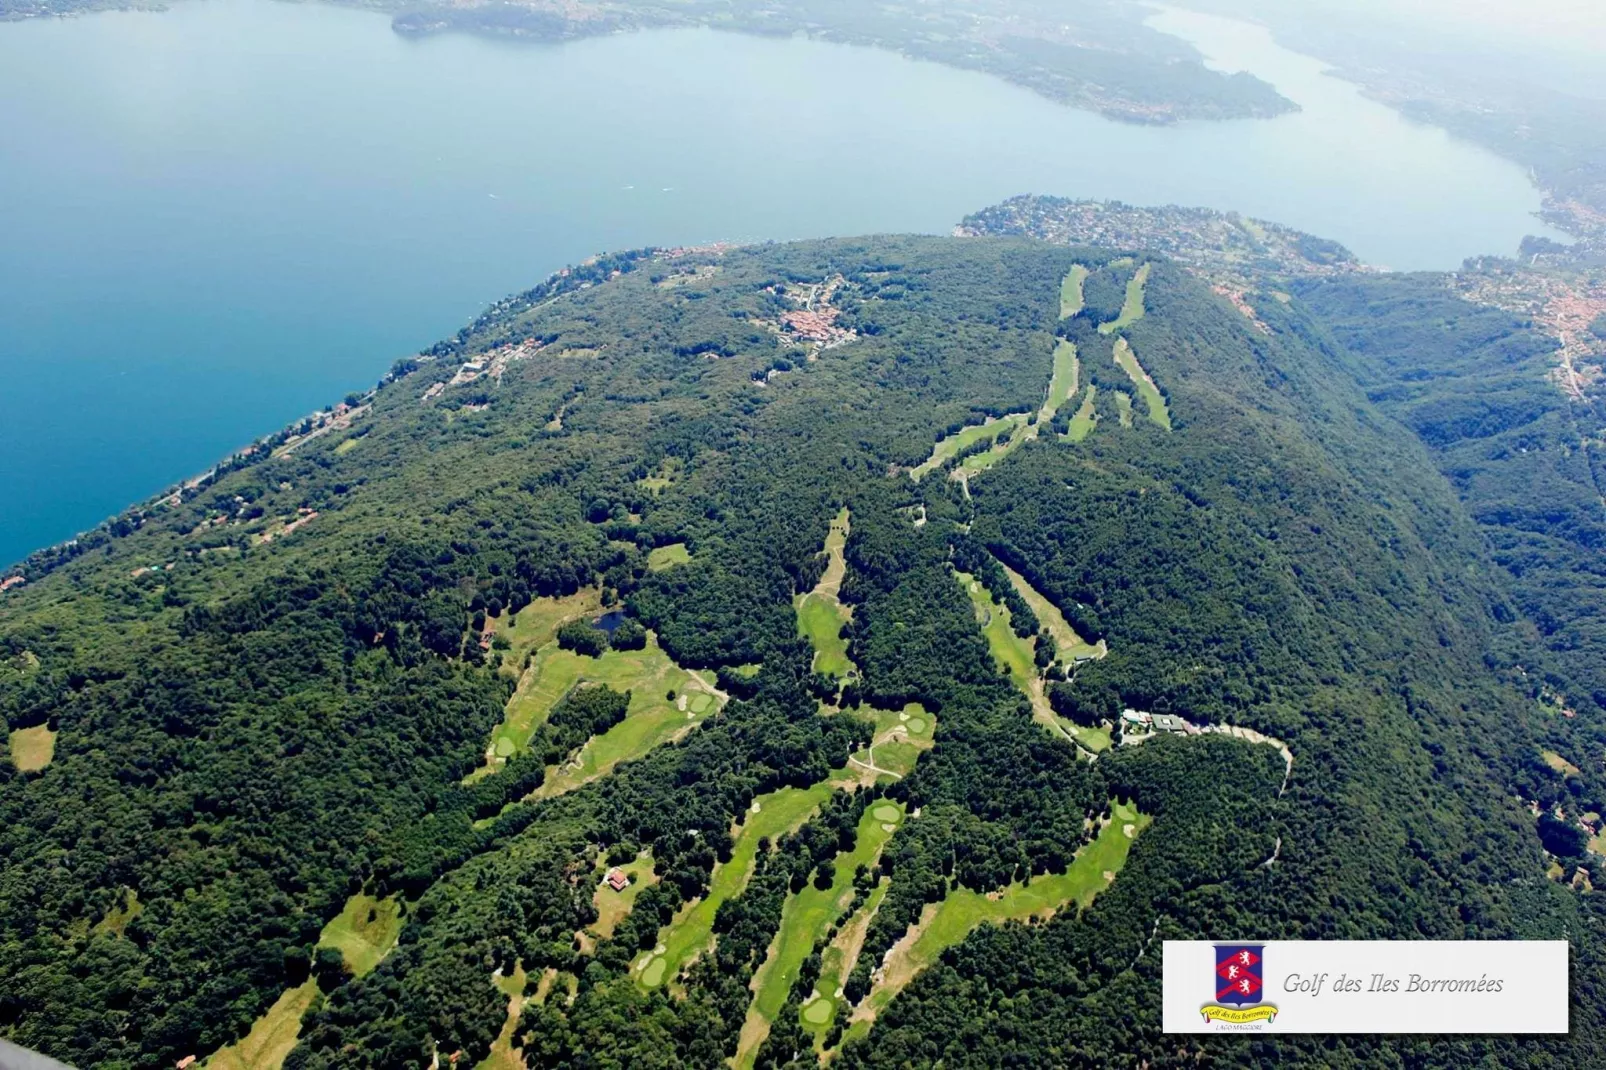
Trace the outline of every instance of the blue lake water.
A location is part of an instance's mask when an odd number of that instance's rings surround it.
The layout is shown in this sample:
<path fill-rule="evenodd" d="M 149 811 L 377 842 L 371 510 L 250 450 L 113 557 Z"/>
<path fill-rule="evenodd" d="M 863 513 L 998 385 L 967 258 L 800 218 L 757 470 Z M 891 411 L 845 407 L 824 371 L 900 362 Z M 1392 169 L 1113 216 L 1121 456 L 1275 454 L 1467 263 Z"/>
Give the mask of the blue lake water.
<path fill-rule="evenodd" d="M 0 24 L 0 564 L 67 537 L 347 391 L 369 385 L 396 359 L 450 333 L 490 301 L 599 250 L 632 246 L 895 231 L 945 232 L 968 211 L 1028 191 L 1236 209 L 1342 240 L 1365 259 L 1397 268 L 1453 267 L 1469 254 L 1512 251 L 1524 233 L 1538 233 L 1539 196 L 1519 167 L 1372 103 L 1251 27 L 1167 11 L 1155 23 L 1192 39 L 1222 69 L 1253 69 L 1307 109 L 1272 121 L 1138 128 L 1066 108 L 994 79 L 867 49 L 692 31 L 652 33 L 549 46 L 459 37 L 404 40 L 376 13 L 268 0 L 207 0 L 162 11 Z"/>

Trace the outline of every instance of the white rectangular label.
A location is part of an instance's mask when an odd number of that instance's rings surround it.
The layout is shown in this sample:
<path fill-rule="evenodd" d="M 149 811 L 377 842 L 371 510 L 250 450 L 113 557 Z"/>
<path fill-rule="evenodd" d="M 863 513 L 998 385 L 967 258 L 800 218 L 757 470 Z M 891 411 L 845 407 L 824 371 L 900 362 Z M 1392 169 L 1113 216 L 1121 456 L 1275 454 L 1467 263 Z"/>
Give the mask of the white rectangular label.
<path fill-rule="evenodd" d="M 1166 1033 L 1254 1032 L 1324 1033 L 1567 1033 L 1569 1028 L 1568 942 L 1560 941 L 1248 941 L 1240 943 L 1167 940 L 1163 947 L 1163 1028 Z"/>

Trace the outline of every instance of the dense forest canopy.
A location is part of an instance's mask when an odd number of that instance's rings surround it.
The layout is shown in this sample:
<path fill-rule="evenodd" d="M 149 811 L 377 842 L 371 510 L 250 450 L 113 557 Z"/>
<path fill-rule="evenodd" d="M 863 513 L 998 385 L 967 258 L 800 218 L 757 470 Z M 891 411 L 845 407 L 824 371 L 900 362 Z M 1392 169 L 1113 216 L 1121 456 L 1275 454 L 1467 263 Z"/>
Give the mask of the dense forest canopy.
<path fill-rule="evenodd" d="M 13 733 L 0 769 L 0 1035 L 80 1065 L 154 1069 L 237 1042 L 290 990 L 307 994 L 280 1057 L 285 1068 L 466 1066 L 515 1049 L 529 1067 L 715 1066 L 742 1050 L 753 1066 L 813 1066 L 823 1046 L 845 1067 L 1234 1063 L 1585 1066 L 1600 1061 L 1603 920 L 1596 896 L 1545 875 L 1588 865 L 1587 847 L 1527 810 L 1595 789 L 1536 758 L 1556 741 L 1526 672 L 1545 671 L 1511 653 L 1538 640 L 1525 594 L 1485 546 L 1489 520 L 1417 436 L 1425 427 L 1481 427 L 1455 396 L 1400 408 L 1362 334 L 1324 329 L 1298 296 L 1265 332 L 1170 262 L 1147 258 L 1142 314 L 1105 335 L 1135 261 L 1118 253 L 1005 239 L 876 238 L 601 258 L 513 298 L 394 372 L 337 423 L 289 431 L 170 499 L 134 510 L 90 541 L 28 562 L 28 584 L 0 595 L 0 709 Z M 1575 971 L 1571 1036 L 1422 1038 L 1166 1037 L 1159 1032 L 1159 939 L 1570 937 Z M 956 570 L 981 576 L 1033 632 L 1005 565 L 1109 652 L 1054 680 L 1059 703 L 1099 718 L 1126 706 L 1265 733 L 1297 756 L 1220 735 L 1157 738 L 1088 756 L 1038 721 L 1031 696 L 1000 669 Z M 645 692 L 578 680 L 552 696 L 523 753 L 485 774 L 486 744 L 552 650 L 594 666 L 613 656 L 661 657 L 720 696 L 719 712 L 566 791 L 546 791 L 585 742 L 628 727 Z M 1094 897 L 1026 922 L 978 926 L 881 1004 L 877 964 L 932 908 L 1070 873 L 1119 805 L 1150 821 Z M 1118 340 L 1142 361 L 1171 422 L 1106 420 L 1079 442 L 1036 418 L 1064 340 L 1083 348 L 1081 382 L 1135 389 L 1114 363 Z M 758 1047 L 741 1046 L 768 952 L 801 895 L 837 887 L 844 895 Z M 821 581 L 828 528 L 846 507 L 847 676 L 818 675 L 793 602 Z M 395 907 L 399 933 L 375 964 L 327 953 L 328 929 L 357 892 Z M 909 478 L 944 437 L 1012 413 L 1021 427 L 992 467 Z M 813 1036 L 799 1009 L 824 971 L 841 968 L 843 1012 Z M 647 976 L 698 909 L 717 900 L 703 944 L 671 976 Z M 842 873 L 867 814 L 896 807 L 875 864 Z M 624 613 L 611 642 L 582 614 L 523 635 L 548 607 L 574 604 Z M 1062 320 L 1062 281 L 1076 264 L 1088 269 L 1087 309 Z M 55 743 L 46 765 L 24 771 L 16 735 L 45 729 Z M 886 742 L 884 724 L 933 719 L 929 747 Z M 1562 568 L 1581 568 L 1577 539 L 1546 542 Z M 909 762 L 906 774 L 866 774 L 858 755 Z M 593 890 L 622 865 L 629 905 Z M 863 946 L 849 962 L 832 955 L 854 920 Z M 1311 308 L 1350 307 L 1358 296 L 1311 294 Z M 800 812 L 758 838 L 786 801 Z"/>

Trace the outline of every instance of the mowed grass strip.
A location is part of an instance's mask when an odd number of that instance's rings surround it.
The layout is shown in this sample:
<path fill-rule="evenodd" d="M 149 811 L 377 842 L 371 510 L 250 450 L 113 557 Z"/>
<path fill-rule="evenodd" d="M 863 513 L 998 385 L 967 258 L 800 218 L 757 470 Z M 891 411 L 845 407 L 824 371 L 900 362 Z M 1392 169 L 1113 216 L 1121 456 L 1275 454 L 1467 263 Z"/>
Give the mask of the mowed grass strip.
<path fill-rule="evenodd" d="M 19 772 L 38 772 L 49 766 L 53 759 L 57 736 L 46 724 L 35 727 L 15 730 L 10 733 L 9 744 L 12 763 Z"/>
<path fill-rule="evenodd" d="M 939 903 L 927 906 L 919 922 L 891 951 L 878 982 L 854 1012 L 844 1044 L 867 1032 L 877 1015 L 923 970 L 935 962 L 944 950 L 961 942 L 978 926 L 1050 916 L 1067 907 L 1084 908 L 1111 883 L 1125 863 L 1135 838 L 1152 820 L 1133 805 L 1112 804 L 1112 817 L 1094 840 L 1079 851 L 1064 874 L 1047 874 L 1008 887 L 996 898 L 962 888 L 952 892 Z"/>
<path fill-rule="evenodd" d="M 596 662 L 600 671 L 596 677 L 585 675 L 586 683 L 605 683 L 619 691 L 629 690 L 632 697 L 624 720 L 603 734 L 586 742 L 573 760 L 549 768 L 544 783 L 530 798 L 551 798 L 579 788 L 611 772 L 617 765 L 640 758 L 659 746 L 685 734 L 722 708 L 713 693 L 713 684 L 700 675 L 678 668 L 656 645 L 656 641 L 649 632 L 649 652 L 656 654 L 660 668 L 649 672 L 643 666 L 633 676 L 623 669 L 610 673 L 605 666 L 616 655 L 624 664 L 641 658 L 643 651 L 627 654 L 611 650 Z M 673 703 L 666 697 L 668 688 L 678 693 Z M 678 703 L 683 698 L 687 704 L 683 710 Z"/>
<path fill-rule="evenodd" d="M 1123 329 L 1145 316 L 1144 292 L 1151 268 L 1150 264 L 1144 263 L 1136 270 L 1126 286 L 1123 308 L 1117 319 L 1102 325 L 1098 328 L 1100 332 L 1107 335 Z"/>
<path fill-rule="evenodd" d="M 753 980 L 754 997 L 741 1033 L 734 1064 L 739 1070 L 752 1066 L 753 1059 L 785 1004 L 804 961 L 841 911 L 852 901 L 854 873 L 860 865 L 873 866 L 906 814 L 902 805 L 888 801 L 872 802 L 860 819 L 853 848 L 835 856 L 835 876 L 829 888 L 821 890 L 812 882 L 787 898 L 776 937 Z"/>
<path fill-rule="evenodd" d="M 839 678 L 847 676 L 853 668 L 842 633 L 846 620 L 835 600 L 817 593 L 810 593 L 799 600 L 797 609 L 800 634 L 809 639 L 815 651 L 813 666 L 814 671 L 825 675 Z"/>
<path fill-rule="evenodd" d="M 258 1019 L 245 1037 L 233 1044 L 219 1050 L 206 1061 L 207 1070 L 278 1070 L 299 1038 L 301 1020 L 318 994 L 317 981 L 309 979 L 301 985 L 285 991 L 271 1007 Z"/>
<path fill-rule="evenodd" d="M 943 438 L 936 443 L 929 459 L 910 471 L 911 478 L 918 482 L 921 478 L 945 464 L 961 451 L 986 439 L 995 439 L 1006 430 L 1012 430 L 1014 426 L 1025 419 L 1024 415 L 1016 413 L 1000 418 L 989 418 L 985 423 L 966 426 L 959 431 Z"/>
<path fill-rule="evenodd" d="M 1084 306 L 1084 297 L 1083 288 L 1085 281 L 1091 272 L 1089 268 L 1081 264 L 1075 264 L 1064 278 L 1061 285 L 1061 304 L 1060 319 L 1068 319 L 1080 312 Z"/>
<path fill-rule="evenodd" d="M 787 788 L 755 799 L 756 811 L 749 811 L 735 837 L 729 861 L 716 865 L 707 895 L 687 905 L 660 933 L 657 948 L 641 954 L 633 965 L 641 984 L 650 988 L 674 979 L 689 960 L 708 946 L 713 938 L 713 921 L 721 904 L 742 892 L 755 872 L 759 839 L 768 838 L 771 842 L 801 826 L 832 794 L 846 775 L 840 772 L 805 789 Z"/>
<path fill-rule="evenodd" d="M 1149 420 L 1168 431 L 1173 427 L 1164 397 L 1152 379 L 1142 367 L 1126 338 L 1119 338 L 1114 345 L 1115 362 L 1133 382 L 1147 406 Z"/>
<path fill-rule="evenodd" d="M 340 950 L 348 966 L 356 976 L 361 977 L 372 971 L 395 944 L 403 923 L 401 904 L 396 896 L 381 899 L 359 894 L 348 899 L 341 913 L 324 927 L 319 944 Z"/>
<path fill-rule="evenodd" d="M 1081 404 L 1071 420 L 1063 440 L 1071 442 L 1081 442 L 1095 429 L 1097 418 L 1095 403 L 1097 387 L 1091 384 L 1086 389 Z"/>
<path fill-rule="evenodd" d="M 653 572 L 661 572 L 674 567 L 690 563 L 691 555 L 686 543 L 679 542 L 657 547 L 649 552 L 647 562 L 649 570 Z"/>
<path fill-rule="evenodd" d="M 1075 631 L 1059 608 L 1037 589 L 1021 574 L 1000 562 L 1002 568 L 1017 592 L 1033 611 L 1054 640 L 1058 650 L 1059 664 L 1071 664 L 1076 657 L 1103 658 L 1107 653 L 1107 647 L 1102 641 L 1098 644 L 1090 644 Z"/>
<path fill-rule="evenodd" d="M 866 902 L 839 930 L 837 935 L 821 954 L 821 972 L 815 988 L 820 997 L 809 1002 L 799 1013 L 803 1028 L 813 1033 L 815 1050 L 823 1052 L 825 1036 L 842 1003 L 841 989 L 858 962 L 870 924 L 890 889 L 890 878 L 884 878 L 871 892 Z"/>
<path fill-rule="evenodd" d="M 513 1047 L 513 1039 L 524 1005 L 528 979 L 522 963 L 517 963 L 512 974 L 494 977 L 493 982 L 499 991 L 508 997 L 508 1014 L 497 1037 L 493 1042 L 489 1054 L 476 1066 L 475 1070 L 525 1070 L 526 1064 L 519 1050 Z"/>
<path fill-rule="evenodd" d="M 208 1070 L 278 1070 L 298 1039 L 302 1019 L 318 992 L 316 980 L 311 979 L 285 992 L 254 1023 L 246 1037 L 214 1053 L 205 1063 Z M 362 977 L 371 972 L 394 946 L 403 924 L 401 902 L 395 896 L 380 900 L 360 893 L 349 898 L 338 916 L 329 922 L 321 932 L 318 946 L 338 949 L 355 976 Z"/>
<path fill-rule="evenodd" d="M 1053 371 L 1046 400 L 1039 414 L 1039 423 L 1051 422 L 1058 411 L 1077 391 L 1079 376 L 1079 365 L 1076 347 L 1062 338 L 1057 344 L 1054 355 Z"/>

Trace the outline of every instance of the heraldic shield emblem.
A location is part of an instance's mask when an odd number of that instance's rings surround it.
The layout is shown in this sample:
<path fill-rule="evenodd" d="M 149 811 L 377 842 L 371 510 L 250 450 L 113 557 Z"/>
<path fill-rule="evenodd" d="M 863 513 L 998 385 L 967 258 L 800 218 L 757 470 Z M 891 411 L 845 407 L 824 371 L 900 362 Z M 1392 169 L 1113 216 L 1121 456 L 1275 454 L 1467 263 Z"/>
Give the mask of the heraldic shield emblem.
<path fill-rule="evenodd" d="M 1216 967 L 1212 978 L 1214 1002 L 1200 1008 L 1206 1022 L 1219 1021 L 1240 1025 L 1252 1022 L 1274 1021 L 1277 1008 L 1263 1003 L 1263 986 L 1264 945 L 1229 944 L 1216 946 Z"/>

